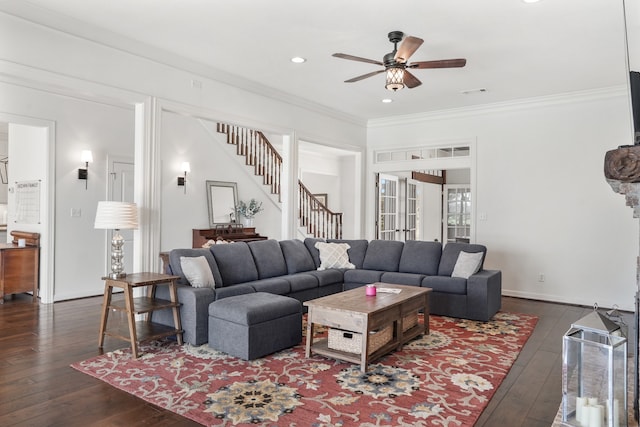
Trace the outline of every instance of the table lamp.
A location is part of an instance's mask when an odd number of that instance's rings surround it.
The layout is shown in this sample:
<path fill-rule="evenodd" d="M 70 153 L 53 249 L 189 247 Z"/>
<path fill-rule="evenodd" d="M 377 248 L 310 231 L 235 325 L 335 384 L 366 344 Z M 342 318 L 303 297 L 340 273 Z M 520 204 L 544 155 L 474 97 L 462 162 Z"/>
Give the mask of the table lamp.
<path fill-rule="evenodd" d="M 123 249 L 124 239 L 118 231 L 122 229 L 138 229 L 137 207 L 135 203 L 112 201 L 100 201 L 98 204 L 95 221 L 94 228 L 99 229 L 113 229 L 111 256 L 111 269 L 110 278 L 115 279 L 126 277 L 126 273 L 123 270 Z"/>

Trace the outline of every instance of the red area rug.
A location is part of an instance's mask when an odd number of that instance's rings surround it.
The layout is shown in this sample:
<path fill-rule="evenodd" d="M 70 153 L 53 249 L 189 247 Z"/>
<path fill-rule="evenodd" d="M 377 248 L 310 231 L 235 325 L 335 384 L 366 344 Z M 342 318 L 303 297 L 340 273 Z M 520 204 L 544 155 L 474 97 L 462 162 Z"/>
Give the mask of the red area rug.
<path fill-rule="evenodd" d="M 341 426 L 473 426 L 511 367 L 535 326 L 537 318 L 530 315 L 499 313 L 488 323 L 432 316 L 430 320 L 431 335 L 416 338 L 402 349 L 369 365 L 367 373 L 363 374 L 356 365 L 318 356 L 306 360 L 303 344 L 254 361 L 244 361 L 203 346 L 181 346 L 169 341 L 143 346 L 144 355 L 133 361 L 129 349 L 116 351 L 73 364 L 72 367 L 165 409 L 175 412 L 204 425 L 215 426 L 256 425 L 286 427 L 314 426 L 318 427 Z"/>

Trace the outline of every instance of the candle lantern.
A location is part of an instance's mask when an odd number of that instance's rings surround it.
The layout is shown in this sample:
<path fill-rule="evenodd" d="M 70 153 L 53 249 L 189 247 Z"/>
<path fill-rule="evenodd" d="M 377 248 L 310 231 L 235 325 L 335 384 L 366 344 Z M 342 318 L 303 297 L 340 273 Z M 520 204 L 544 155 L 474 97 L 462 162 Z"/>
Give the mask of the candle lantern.
<path fill-rule="evenodd" d="M 562 420 L 567 425 L 579 427 L 627 427 L 627 340 L 619 325 L 597 311 L 597 305 L 593 312 L 574 323 L 563 337 L 563 385 Z"/>

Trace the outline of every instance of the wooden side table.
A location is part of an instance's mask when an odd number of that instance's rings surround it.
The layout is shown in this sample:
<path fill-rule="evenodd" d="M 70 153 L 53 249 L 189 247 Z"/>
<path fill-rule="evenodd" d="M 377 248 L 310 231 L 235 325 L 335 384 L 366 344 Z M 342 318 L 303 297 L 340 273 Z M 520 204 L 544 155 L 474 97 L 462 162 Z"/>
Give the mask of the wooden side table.
<path fill-rule="evenodd" d="M 157 339 L 168 336 L 175 335 L 179 344 L 183 344 L 182 330 L 179 309 L 180 304 L 177 297 L 176 281 L 180 277 L 164 274 L 146 272 L 130 274 L 123 278 L 115 279 L 108 277 L 102 277 L 105 282 L 105 287 L 98 343 L 99 348 L 103 347 L 105 334 L 130 342 L 134 359 L 138 357 L 138 344 L 143 341 Z M 172 307 L 175 327 L 157 324 L 150 321 L 150 313 L 154 311 Z M 127 317 L 128 328 L 120 328 L 111 331 L 107 329 L 107 323 L 110 310 L 115 310 L 125 312 Z M 155 286 L 166 285 L 170 288 L 170 301 L 155 299 Z M 112 294 L 113 288 L 124 289 L 124 301 L 112 302 Z M 133 290 L 139 287 L 148 287 L 146 297 L 133 297 Z M 135 314 L 147 314 L 147 319 L 142 321 L 136 321 Z"/>

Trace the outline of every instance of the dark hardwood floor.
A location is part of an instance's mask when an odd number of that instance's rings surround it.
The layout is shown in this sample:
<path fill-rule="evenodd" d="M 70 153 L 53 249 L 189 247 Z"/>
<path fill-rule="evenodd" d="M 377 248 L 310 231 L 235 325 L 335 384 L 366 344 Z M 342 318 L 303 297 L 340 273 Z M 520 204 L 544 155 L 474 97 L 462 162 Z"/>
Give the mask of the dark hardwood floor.
<path fill-rule="evenodd" d="M 97 343 L 101 297 L 61 302 L 50 305 L 32 304 L 30 297 L 20 294 L 0 305 L 0 426 L 146 426 L 189 426 L 198 424 L 154 406 L 69 367 L 71 363 L 100 354 Z M 496 393 L 476 425 L 485 427 L 504 426 L 551 426 L 561 399 L 561 361 L 562 337 L 572 322 L 587 314 L 592 308 L 588 308 L 503 297 L 503 311 L 533 314 L 539 317 L 537 327 L 505 380 Z M 106 337 L 104 352 L 127 346 L 126 342 Z M 113 312 L 110 322 L 117 314 Z"/>

